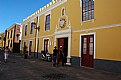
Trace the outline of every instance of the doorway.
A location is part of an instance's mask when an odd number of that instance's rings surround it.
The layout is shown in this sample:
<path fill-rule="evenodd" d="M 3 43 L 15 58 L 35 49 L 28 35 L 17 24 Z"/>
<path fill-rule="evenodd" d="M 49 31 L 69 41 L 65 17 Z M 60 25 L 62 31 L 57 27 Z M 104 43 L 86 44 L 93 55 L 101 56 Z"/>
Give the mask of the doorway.
<path fill-rule="evenodd" d="M 81 63 L 82 61 L 82 66 L 89 67 L 93 68 L 94 66 L 94 35 L 85 35 L 81 36 L 81 41 L 82 45 L 81 43 L 82 48 L 81 46 L 81 52 L 82 59 Z"/>
<path fill-rule="evenodd" d="M 68 55 L 67 56 L 68 52 L 68 37 L 64 38 L 58 38 L 58 50 L 59 52 L 58 53 L 60 54 L 60 48 L 61 46 L 64 53 L 64 56 L 67 57 Z M 64 61 L 67 62 L 67 60 Z"/>
<path fill-rule="evenodd" d="M 32 47 L 32 41 L 30 41 L 29 44 L 29 55 L 31 55 Z"/>
<path fill-rule="evenodd" d="M 44 50 L 46 54 L 48 51 L 49 39 L 44 39 Z"/>

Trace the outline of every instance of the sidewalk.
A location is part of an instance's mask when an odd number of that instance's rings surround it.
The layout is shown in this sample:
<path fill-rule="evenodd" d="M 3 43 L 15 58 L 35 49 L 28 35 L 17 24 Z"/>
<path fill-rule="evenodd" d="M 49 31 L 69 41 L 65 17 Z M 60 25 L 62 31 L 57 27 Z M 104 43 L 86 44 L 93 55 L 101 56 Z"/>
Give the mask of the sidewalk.
<path fill-rule="evenodd" d="M 50 62 L 43 61 L 39 59 L 25 59 L 22 57 L 18 55 L 10 55 L 9 60 L 7 64 L 4 64 L 0 65 L 2 69 L 2 71 L 0 71 L 0 80 L 121 80 L 121 74 L 117 73 L 106 72 L 104 71 L 92 69 L 85 68 L 81 67 L 73 66 L 66 66 L 62 67 L 60 64 L 59 67 L 52 67 L 52 63 Z"/>

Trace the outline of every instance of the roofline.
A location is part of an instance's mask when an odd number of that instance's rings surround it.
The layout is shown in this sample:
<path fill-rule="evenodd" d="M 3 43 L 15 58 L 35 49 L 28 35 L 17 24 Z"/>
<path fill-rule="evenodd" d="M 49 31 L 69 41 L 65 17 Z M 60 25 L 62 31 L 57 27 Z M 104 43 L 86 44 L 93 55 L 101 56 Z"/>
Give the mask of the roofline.
<path fill-rule="evenodd" d="M 13 26 L 18 25 L 22 25 L 19 23 L 14 23 L 14 24 L 10 26 L 10 27 L 5 30 L 7 30 L 11 29 Z"/>

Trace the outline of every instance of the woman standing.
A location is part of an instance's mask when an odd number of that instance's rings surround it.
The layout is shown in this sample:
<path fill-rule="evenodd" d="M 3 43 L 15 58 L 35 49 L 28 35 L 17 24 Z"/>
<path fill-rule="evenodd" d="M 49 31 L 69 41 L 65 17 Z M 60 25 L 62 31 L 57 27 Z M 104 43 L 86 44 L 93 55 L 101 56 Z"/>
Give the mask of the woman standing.
<path fill-rule="evenodd" d="M 4 56 L 5 64 L 7 61 L 9 52 L 8 45 L 5 49 Z"/>

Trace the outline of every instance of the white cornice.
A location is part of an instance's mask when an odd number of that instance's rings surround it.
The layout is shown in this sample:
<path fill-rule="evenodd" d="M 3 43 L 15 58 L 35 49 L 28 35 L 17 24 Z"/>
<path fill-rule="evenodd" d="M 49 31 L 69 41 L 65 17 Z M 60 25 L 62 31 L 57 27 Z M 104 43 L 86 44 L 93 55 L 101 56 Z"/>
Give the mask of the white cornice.
<path fill-rule="evenodd" d="M 25 24 L 34 19 L 38 16 L 39 16 L 46 13 L 46 12 L 50 11 L 58 6 L 60 6 L 60 5 L 65 3 L 66 1 L 67 3 L 67 0 L 63 0 L 58 2 L 57 2 L 49 7 L 48 7 L 42 11 L 40 13 L 36 14 L 32 17 L 27 20 L 26 20 L 21 24 Z"/>
<path fill-rule="evenodd" d="M 85 29 L 81 30 L 76 30 L 72 32 L 81 32 L 94 30 L 103 29 L 116 27 L 121 27 L 121 23 L 119 24 L 115 24 L 104 26 L 103 26 L 92 28 Z"/>
<path fill-rule="evenodd" d="M 49 34 L 51 35 L 39 36 L 37 37 L 39 38 L 43 38 L 47 37 L 54 36 L 54 34 Z"/>
<path fill-rule="evenodd" d="M 22 25 L 18 23 L 15 23 L 6 30 L 10 30 L 12 28 L 16 25 Z"/>
<path fill-rule="evenodd" d="M 63 30 L 55 32 L 55 35 L 62 35 L 67 34 L 71 34 L 71 29 L 66 29 L 68 30 Z"/>
<path fill-rule="evenodd" d="M 22 39 L 23 41 L 26 40 L 31 40 L 36 38 L 25 38 L 27 39 Z"/>

